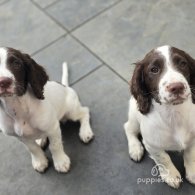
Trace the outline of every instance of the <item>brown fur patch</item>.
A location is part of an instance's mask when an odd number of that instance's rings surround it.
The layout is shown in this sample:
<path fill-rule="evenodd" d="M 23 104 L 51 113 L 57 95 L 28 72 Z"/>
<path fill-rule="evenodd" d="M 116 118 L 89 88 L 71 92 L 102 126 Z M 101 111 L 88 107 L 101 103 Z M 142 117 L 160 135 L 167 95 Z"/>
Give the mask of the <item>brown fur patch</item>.
<path fill-rule="evenodd" d="M 35 96 L 39 99 L 44 99 L 43 90 L 46 83 L 48 79 L 48 76 L 45 71 L 43 67 L 38 64 L 27 54 L 22 53 L 18 50 L 11 48 L 7 48 L 8 53 L 7 62 L 7 66 L 10 71 L 14 74 L 16 81 L 16 94 L 19 96 L 23 95 L 26 91 L 28 84 L 29 83 Z"/>
<path fill-rule="evenodd" d="M 164 60 L 163 56 L 162 56 L 154 50 L 151 50 L 144 58 L 144 59 L 136 63 L 136 65 L 131 82 L 131 87 L 130 87 L 132 95 L 134 96 L 137 101 L 139 110 L 143 114 L 147 114 L 150 110 L 151 106 L 152 98 L 159 102 L 158 95 L 158 85 L 160 78 L 160 76 L 164 69 Z M 152 70 L 154 68 L 160 69 L 158 73 L 153 73 Z"/>

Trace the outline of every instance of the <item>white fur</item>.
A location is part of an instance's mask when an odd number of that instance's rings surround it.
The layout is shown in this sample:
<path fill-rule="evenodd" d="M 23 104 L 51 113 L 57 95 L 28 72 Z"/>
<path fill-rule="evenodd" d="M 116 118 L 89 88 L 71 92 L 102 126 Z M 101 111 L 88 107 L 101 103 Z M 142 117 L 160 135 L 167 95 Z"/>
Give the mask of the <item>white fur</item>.
<path fill-rule="evenodd" d="M 0 77 L 5 77 L 5 76 L 10 78 L 14 78 L 14 75 L 7 69 L 6 64 L 7 56 L 7 52 L 5 48 L 0 48 L 0 61 L 1 59 L 0 64 L 1 64 L 0 69 Z"/>
<path fill-rule="evenodd" d="M 165 46 L 157 49 L 164 57 L 166 62 L 166 70 L 163 75 L 159 84 L 160 100 L 164 100 L 164 97 L 171 99 L 165 89 L 167 85 L 171 82 L 180 82 L 184 83 L 185 87 L 185 91 L 184 96 L 188 99 L 182 103 L 177 105 L 167 104 L 164 102 L 161 104 L 157 103 L 153 100 L 152 102 L 153 106 L 150 112 L 146 115 L 141 114 L 138 110 L 137 103 L 133 96 L 131 98 L 129 104 L 129 110 L 128 121 L 124 124 L 124 128 L 127 136 L 129 149 L 130 157 L 136 161 L 139 161 L 143 155 L 143 147 L 141 143 L 138 138 L 138 134 L 141 133 L 143 138 L 143 142 L 147 151 L 149 152 L 151 158 L 158 164 L 162 164 L 165 168 L 169 170 L 169 175 L 161 174 L 162 178 L 171 186 L 175 188 L 179 187 L 181 180 L 180 174 L 173 164 L 169 156 L 165 151 L 179 151 L 184 150 L 184 163 L 186 170 L 186 177 L 190 182 L 195 184 L 195 125 L 194 121 L 195 111 L 195 107 L 192 102 L 190 94 L 190 89 L 188 83 L 182 74 L 176 71 L 172 65 L 169 52 L 169 46 Z M 166 85 L 162 84 L 166 82 Z"/>
<path fill-rule="evenodd" d="M 53 81 L 48 81 L 44 88 L 44 94 L 45 98 L 43 101 L 36 98 L 29 87 L 27 91 L 23 96 L 19 97 L 15 95 L 11 97 L 0 97 L 1 106 L 0 107 L 0 129 L 6 134 L 15 136 L 25 144 L 31 153 L 32 160 L 32 164 L 35 170 L 42 172 L 47 168 L 48 164 L 47 158 L 39 145 L 43 145 L 47 137 L 48 137 L 50 143 L 49 146 L 54 163 L 55 169 L 60 172 L 68 172 L 70 165 L 70 160 L 64 151 L 62 143 L 61 132 L 59 124 L 59 121 L 64 121 L 68 119 L 75 121 L 80 121 L 81 123 L 79 134 L 81 140 L 86 143 L 90 141 L 94 136 L 89 123 L 89 109 L 86 107 L 82 107 L 76 93 L 72 88 L 68 87 L 68 72 L 66 63 L 63 64 L 63 76 L 62 80 L 66 87 L 63 86 Z M 5 49 L 0 48 L 0 56 L 1 66 L 5 63 L 6 53 Z M 39 138 L 38 145 L 35 141 Z M 39 140 L 43 137 L 43 141 Z M 0 76 L 1 74 L 1 67 L 0 68 Z"/>
<path fill-rule="evenodd" d="M 6 64 L 7 56 L 7 52 L 5 48 L 0 48 L 0 78 L 5 77 L 7 77 L 13 80 L 14 80 L 14 75 L 7 69 Z M 14 89 L 14 85 L 12 84 L 7 90 L 7 92 L 13 93 Z M 0 89 L 0 93 L 2 93 L 1 87 Z"/>
<path fill-rule="evenodd" d="M 64 62 L 62 66 L 63 70 L 62 73 L 63 71 L 62 79 L 61 83 L 66 86 L 68 86 L 68 67 L 66 62 Z"/>

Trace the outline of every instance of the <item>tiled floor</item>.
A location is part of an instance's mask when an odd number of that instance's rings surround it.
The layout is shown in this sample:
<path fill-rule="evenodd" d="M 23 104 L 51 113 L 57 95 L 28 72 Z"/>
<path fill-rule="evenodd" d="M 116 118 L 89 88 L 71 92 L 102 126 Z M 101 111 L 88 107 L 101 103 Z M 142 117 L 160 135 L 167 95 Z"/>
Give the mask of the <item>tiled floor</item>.
<path fill-rule="evenodd" d="M 0 134 L 0 195 L 35 195 L 39 194 L 54 195 L 118 195 L 185 194 L 194 194 L 195 188 L 184 179 L 180 190 L 173 190 L 164 183 L 146 184 L 137 184 L 138 178 L 152 178 L 151 173 L 154 162 L 146 155 L 142 162 L 137 164 L 128 159 L 127 141 L 123 129 L 123 123 L 127 120 L 128 100 L 130 96 L 128 89 L 128 81 L 132 75 L 133 63 L 143 57 L 147 51 L 159 45 L 170 44 L 185 50 L 195 57 L 195 17 L 194 13 L 195 5 L 194 0 L 163 0 L 159 1 L 151 0 L 146 1 L 126 0 L 0 0 L 0 42 L 2 46 L 8 46 L 20 49 L 30 54 L 47 69 L 51 79 L 61 81 L 61 65 L 64 60 L 69 63 L 70 83 L 77 91 L 83 104 L 89 106 L 91 113 L 91 123 L 96 136 L 94 141 L 88 145 L 84 145 L 79 141 L 78 134 L 79 124 L 69 123 L 62 126 L 64 145 L 65 150 L 70 156 L 72 163 L 71 171 L 67 174 L 59 174 L 51 166 L 45 174 L 39 174 L 32 169 L 30 156 L 23 145 L 17 140 Z M 173 160 L 184 178 L 184 169 L 181 154 L 172 154 Z M 51 159 L 50 153 L 47 151 L 47 156 Z"/>

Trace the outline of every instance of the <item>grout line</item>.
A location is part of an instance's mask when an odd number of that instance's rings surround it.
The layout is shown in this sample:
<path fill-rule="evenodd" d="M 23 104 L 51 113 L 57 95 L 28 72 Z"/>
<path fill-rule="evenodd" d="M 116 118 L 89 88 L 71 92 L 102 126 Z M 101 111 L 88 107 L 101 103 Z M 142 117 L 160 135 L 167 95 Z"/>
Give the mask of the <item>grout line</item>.
<path fill-rule="evenodd" d="M 31 56 L 33 56 L 45 49 L 53 44 L 62 38 L 67 36 L 67 34 L 64 34 L 60 36 L 46 45 L 36 51 L 31 54 Z"/>
<path fill-rule="evenodd" d="M 113 72 L 125 82 L 127 83 L 129 82 L 125 79 L 117 72 L 109 65 L 103 60 L 95 53 L 90 49 L 82 42 L 76 37 L 74 35 L 70 34 L 71 37 L 75 39 L 79 44 L 80 42 L 80 46 L 81 45 L 93 55 L 100 61 L 103 63 L 101 64 L 104 64 Z"/>
<path fill-rule="evenodd" d="M 44 9 L 46 9 L 52 6 L 60 1 L 61 0 L 55 0 L 55 1 L 43 8 Z"/>
<path fill-rule="evenodd" d="M 125 79 L 116 71 L 110 66 L 107 64 L 104 65 L 114 73 L 126 83 L 128 84 L 128 81 Z"/>
<path fill-rule="evenodd" d="M 87 19 L 83 22 L 75 27 L 73 29 L 69 30 L 69 34 L 70 33 L 76 30 L 80 27 L 92 20 L 100 15 L 113 7 L 119 4 L 122 0 L 118 0 L 118 1 L 107 7 L 99 12 L 93 16 Z"/>
<path fill-rule="evenodd" d="M 104 64 L 105 64 L 107 63 L 103 61 L 97 54 L 92 51 L 90 50 L 92 49 L 90 49 L 82 42 L 76 37 L 72 34 L 68 34 L 74 39 L 81 45 L 86 49 L 88 50 L 86 51 L 88 51 L 92 54 L 100 61 Z"/>
<path fill-rule="evenodd" d="M 32 0 L 31 0 L 33 4 L 43 12 L 51 19 L 62 28 L 69 34 L 71 33 L 83 25 L 92 20 L 95 18 L 108 10 L 113 7 L 120 3 L 120 2 L 124 0 L 119 0 L 106 8 L 102 10 L 93 16 L 89 18 L 83 22 L 72 29 L 70 30 L 62 25 L 61 23 L 48 13 L 46 9 L 53 5 L 54 4 L 59 2 L 59 0 L 57 0 L 53 3 L 45 8 L 43 8 L 35 2 Z"/>
<path fill-rule="evenodd" d="M 57 21 L 44 10 L 45 9 L 39 6 L 41 5 L 39 5 L 35 2 L 32 0 L 31 1 L 34 6 L 35 6 L 41 11 L 54 22 L 59 26 L 65 31 L 65 34 L 62 35 L 45 46 L 31 54 L 32 56 L 36 54 L 46 48 L 51 45 L 55 42 L 59 40 L 60 38 L 65 37 L 67 36 L 69 31 Z"/>
<path fill-rule="evenodd" d="M 98 66 L 92 70 L 88 72 L 88 73 L 81 77 L 77 80 L 70 84 L 70 86 L 72 86 L 76 84 L 91 74 L 97 70 L 104 66 L 104 64 L 102 64 Z"/>
<path fill-rule="evenodd" d="M 35 2 L 31 0 L 32 3 L 41 11 L 54 22 L 64 30 L 65 30 L 68 35 L 69 31 L 67 28 L 66 28 L 59 22 L 54 18 L 45 10 L 43 10 L 45 9 L 39 6 L 41 5 L 39 5 Z"/>

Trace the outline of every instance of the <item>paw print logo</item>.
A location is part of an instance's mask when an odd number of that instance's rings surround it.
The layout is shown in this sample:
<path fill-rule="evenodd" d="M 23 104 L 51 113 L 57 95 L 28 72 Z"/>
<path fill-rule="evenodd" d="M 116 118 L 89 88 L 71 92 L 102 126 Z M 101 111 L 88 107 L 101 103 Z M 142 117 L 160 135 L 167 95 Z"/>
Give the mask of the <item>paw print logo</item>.
<path fill-rule="evenodd" d="M 156 164 L 151 170 L 151 175 L 153 176 L 164 177 L 169 175 L 169 170 L 167 169 L 166 168 L 163 164 Z"/>

